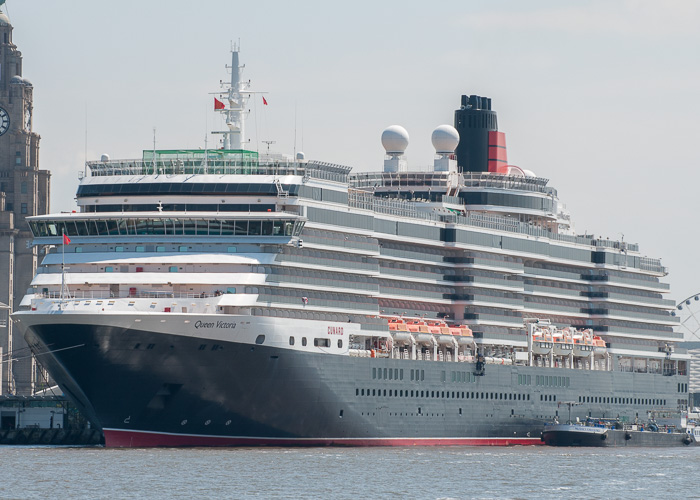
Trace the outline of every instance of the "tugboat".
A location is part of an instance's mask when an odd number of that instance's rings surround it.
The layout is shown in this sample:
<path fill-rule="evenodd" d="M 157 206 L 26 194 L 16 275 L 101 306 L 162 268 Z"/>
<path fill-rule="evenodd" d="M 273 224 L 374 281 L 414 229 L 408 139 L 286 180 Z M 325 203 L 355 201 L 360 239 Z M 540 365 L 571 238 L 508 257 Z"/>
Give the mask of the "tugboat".
<path fill-rule="evenodd" d="M 602 418 L 588 418 L 582 422 L 560 424 L 556 422 L 552 424 L 546 424 L 541 439 L 545 445 L 554 446 L 618 447 L 654 447 L 697 446 L 700 441 L 700 427 L 696 426 L 694 422 L 689 422 L 686 415 L 681 415 L 679 425 L 667 424 L 661 425 L 652 416 L 646 425 L 636 423 L 632 424 L 623 422 L 618 419 Z"/>

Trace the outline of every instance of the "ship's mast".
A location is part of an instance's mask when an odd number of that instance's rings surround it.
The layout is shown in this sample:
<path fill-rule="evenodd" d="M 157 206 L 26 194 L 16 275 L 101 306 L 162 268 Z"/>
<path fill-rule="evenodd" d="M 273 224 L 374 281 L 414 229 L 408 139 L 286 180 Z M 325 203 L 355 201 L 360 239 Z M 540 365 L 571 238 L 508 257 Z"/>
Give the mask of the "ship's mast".
<path fill-rule="evenodd" d="M 232 48 L 231 76 L 231 80 L 229 84 L 227 99 L 227 108 L 219 110 L 224 116 L 228 130 L 222 133 L 224 137 L 223 143 L 224 149 L 229 149 L 238 150 L 243 149 L 246 143 L 245 132 L 245 120 L 247 113 L 246 106 L 251 94 L 245 92 L 249 86 L 249 82 L 241 82 L 241 73 L 244 66 L 240 66 L 239 57 L 240 45 L 234 44 Z"/>

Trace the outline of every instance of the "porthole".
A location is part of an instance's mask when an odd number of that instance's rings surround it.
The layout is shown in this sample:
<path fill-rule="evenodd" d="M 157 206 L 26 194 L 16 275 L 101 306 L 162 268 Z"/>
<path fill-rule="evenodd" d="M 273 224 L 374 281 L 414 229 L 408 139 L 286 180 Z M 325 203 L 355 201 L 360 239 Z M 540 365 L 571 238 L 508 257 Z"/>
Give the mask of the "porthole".
<path fill-rule="evenodd" d="M 227 420 L 225 423 L 226 426 L 229 426 L 232 422 L 231 420 Z"/>
<path fill-rule="evenodd" d="M 207 420 L 206 422 L 205 420 L 205 426 L 207 426 L 211 424 L 211 420 Z"/>
<path fill-rule="evenodd" d="M 186 419 L 181 421 L 181 425 L 183 426 L 187 424 L 187 420 Z"/>

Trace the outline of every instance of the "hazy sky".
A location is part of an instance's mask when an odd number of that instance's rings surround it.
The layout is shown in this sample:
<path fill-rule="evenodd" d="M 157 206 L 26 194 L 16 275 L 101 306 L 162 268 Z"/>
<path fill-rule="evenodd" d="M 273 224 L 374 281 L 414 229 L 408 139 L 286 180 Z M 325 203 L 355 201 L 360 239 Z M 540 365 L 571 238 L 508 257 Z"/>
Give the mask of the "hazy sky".
<path fill-rule="evenodd" d="M 700 291 L 697 224 L 700 157 L 700 2 L 695 0 L 597 1 L 391 1 L 318 2 L 203 0 L 199 2 L 183 1 L 8 0 L 5 9 L 14 27 L 14 41 L 24 55 L 24 74 L 35 86 L 35 131 L 42 135 L 40 168 L 52 170 L 52 210 L 70 210 L 85 155 L 86 114 L 88 159 L 107 153 L 113 158 L 136 158 L 152 146 L 155 126 L 158 149 L 203 147 L 205 132 L 222 125 L 212 112 L 212 95 L 226 75 L 231 40 L 241 40 L 245 79 L 252 79 L 254 89 L 267 91 L 268 107 L 251 100 L 251 146 L 273 139 L 278 152 L 293 153 L 296 120 L 297 147 L 310 158 L 349 165 L 358 171 L 382 169 L 381 131 L 390 124 L 403 124 L 412 138 L 407 151 L 409 166 L 424 168 L 432 163 L 431 131 L 439 124 L 451 122 L 462 93 L 490 96 L 499 115 L 499 129 L 506 133 L 509 161 L 549 179 L 571 212 L 578 231 L 639 243 L 643 254 L 661 258 L 670 271 L 671 299 L 678 300 Z"/>

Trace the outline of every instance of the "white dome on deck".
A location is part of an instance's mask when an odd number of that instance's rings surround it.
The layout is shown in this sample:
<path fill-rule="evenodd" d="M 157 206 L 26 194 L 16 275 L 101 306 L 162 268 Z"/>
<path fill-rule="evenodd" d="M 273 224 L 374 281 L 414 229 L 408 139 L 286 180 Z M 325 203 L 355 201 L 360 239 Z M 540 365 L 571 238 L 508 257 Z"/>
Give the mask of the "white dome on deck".
<path fill-rule="evenodd" d="M 409 140 L 409 135 L 405 128 L 398 125 L 393 125 L 388 127 L 382 132 L 381 139 L 382 144 L 387 154 L 403 154 L 408 146 Z"/>
<path fill-rule="evenodd" d="M 431 140 L 435 149 L 438 154 L 453 153 L 458 145 L 460 140 L 458 131 L 453 127 L 449 125 L 439 125 L 432 133 Z"/>

